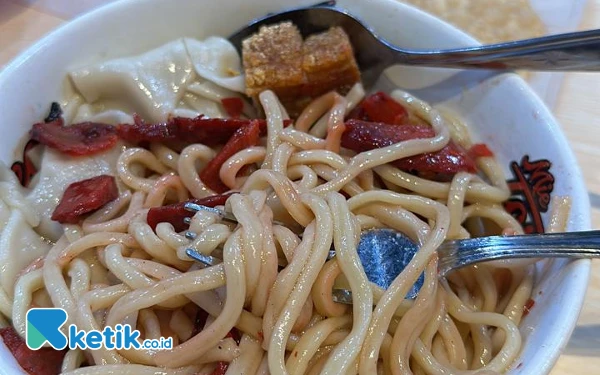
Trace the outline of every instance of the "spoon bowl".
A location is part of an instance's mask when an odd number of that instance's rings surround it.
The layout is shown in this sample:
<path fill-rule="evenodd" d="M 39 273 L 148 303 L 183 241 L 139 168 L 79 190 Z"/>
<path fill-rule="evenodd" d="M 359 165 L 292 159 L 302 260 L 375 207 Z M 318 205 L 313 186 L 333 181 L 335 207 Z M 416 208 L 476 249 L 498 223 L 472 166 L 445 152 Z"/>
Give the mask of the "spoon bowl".
<path fill-rule="evenodd" d="M 444 277 L 453 270 L 477 263 L 507 259 L 556 258 L 587 259 L 600 258 L 600 229 L 591 231 L 507 236 L 492 236 L 446 241 L 437 248 L 438 262 L 438 277 Z M 362 231 L 357 251 L 368 280 L 384 289 L 388 288 L 395 279 L 408 265 L 418 250 L 418 246 L 406 235 L 392 229 L 378 228 Z M 186 203 L 185 208 L 193 212 L 204 211 L 217 214 L 221 219 L 236 223 L 234 216 L 222 210 L 192 203 Z M 189 257 L 206 265 L 215 265 L 223 261 L 219 258 L 202 254 L 190 248 L 185 251 Z M 351 304 L 351 292 L 344 289 L 335 289 L 333 295 L 336 302 Z M 424 281 L 422 274 L 405 298 L 414 299 Z M 331 248 L 327 260 L 332 259 L 335 255 L 335 249 Z M 188 231 L 185 236 L 192 239 L 196 236 Z M 279 267 L 286 267 L 283 262 Z"/>
<path fill-rule="evenodd" d="M 379 36 L 368 26 L 350 13 L 335 7 L 335 2 L 327 2 L 308 7 L 293 9 L 271 14 L 254 20 L 228 38 L 240 52 L 243 40 L 255 33 L 263 26 L 289 21 L 296 25 L 303 36 L 321 32 L 335 26 L 342 27 L 348 35 L 354 50 L 357 63 L 360 69 L 363 85 L 370 89 L 387 67 L 397 64 L 464 69 L 470 68 L 502 70 L 571 71 L 600 71 L 600 30 L 570 33 L 496 44 L 453 49 L 411 50 L 395 46 Z"/>

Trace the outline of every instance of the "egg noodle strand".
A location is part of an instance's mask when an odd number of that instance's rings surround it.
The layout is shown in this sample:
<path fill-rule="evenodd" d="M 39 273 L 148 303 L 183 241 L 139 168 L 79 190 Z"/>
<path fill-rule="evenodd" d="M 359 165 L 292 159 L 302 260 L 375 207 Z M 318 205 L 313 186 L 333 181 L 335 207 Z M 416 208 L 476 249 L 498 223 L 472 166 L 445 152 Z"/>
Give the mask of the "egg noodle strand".
<path fill-rule="evenodd" d="M 20 271 L 12 296 L 0 290 L 0 311 L 23 337 L 25 333 L 25 315 L 30 306 L 47 304 L 67 310 L 70 322 L 87 331 L 126 323 L 139 330 L 144 338 L 173 337 L 173 350 L 70 350 L 65 357 L 61 370 L 69 375 L 144 374 L 210 374 L 220 360 L 229 363 L 227 374 L 490 374 L 506 372 L 521 350 L 521 335 L 518 328 L 533 287 L 535 268 L 530 261 L 482 264 L 461 269 L 442 279 L 438 279 L 436 249 L 446 240 L 501 233 L 524 233 L 520 224 L 501 207 L 510 195 L 500 167 L 493 157 L 476 158 L 481 176 L 458 172 L 450 182 L 433 181 L 402 171 L 388 163 L 401 158 L 439 150 L 453 138 L 466 148 L 471 145 L 463 127 L 424 102 L 402 91 L 394 91 L 391 96 L 436 132 L 432 138 L 410 140 L 355 155 L 340 147 L 345 114 L 361 100 L 365 91 L 357 84 L 346 97 L 330 92 L 308 105 L 294 126 L 283 127 L 287 115 L 275 95 L 267 90 L 259 96 L 267 121 L 267 135 L 263 144 L 238 152 L 222 165 L 219 176 L 235 192 L 222 208 L 235 215 L 238 225 L 226 223 L 213 213 L 201 211 L 192 216 L 189 229 L 198 235 L 192 240 L 175 231 L 169 223 L 159 223 L 154 231 L 145 220 L 149 208 L 215 194 L 198 178 L 198 172 L 217 152 L 201 144 L 191 144 L 179 152 L 154 143 L 147 149 L 132 147 L 123 150 L 117 162 L 117 178 L 128 188 L 115 200 L 77 225 L 66 225 L 64 234 L 46 256 Z M 356 251 L 361 232 L 376 227 L 392 228 L 410 237 L 420 249 L 386 291 L 369 282 Z M 565 230 L 569 200 L 555 200 L 550 231 Z M 184 251 L 188 248 L 224 259 L 220 265 L 206 266 L 193 262 Z M 331 289 L 341 282 L 352 292 L 352 306 L 334 302 Z M 425 281 L 415 300 L 404 299 L 422 273 Z M 195 316 L 201 309 L 209 314 L 203 327 L 195 327 Z M 247 176 L 237 176 L 240 169 L 253 165 L 261 166 Z M 235 328 L 241 333 L 239 344 L 227 334 Z M 336 250 L 336 258 L 326 260 L 332 245 Z"/>

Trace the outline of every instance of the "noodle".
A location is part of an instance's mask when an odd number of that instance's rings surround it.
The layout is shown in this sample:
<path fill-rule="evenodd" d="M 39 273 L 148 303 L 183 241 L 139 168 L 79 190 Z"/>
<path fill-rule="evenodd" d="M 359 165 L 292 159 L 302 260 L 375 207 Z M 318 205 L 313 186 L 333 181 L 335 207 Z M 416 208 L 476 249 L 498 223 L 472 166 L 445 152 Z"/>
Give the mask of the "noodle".
<path fill-rule="evenodd" d="M 267 132 L 261 144 L 235 153 L 219 168 L 218 176 L 229 189 L 240 193 L 231 195 L 223 209 L 235 216 L 237 224 L 227 223 L 211 212 L 199 211 L 190 219 L 189 230 L 196 234 L 185 236 L 166 221 L 151 228 L 147 220 L 149 209 L 215 194 L 199 177 L 199 172 L 219 151 L 202 144 L 192 144 L 180 149 L 152 142 L 147 148 L 126 146 L 119 150 L 113 166 L 120 190 L 119 197 L 76 225 L 64 225 L 64 232 L 44 255 L 14 265 L 18 276 L 0 289 L 0 322 L 7 318 L 20 336 L 25 336 L 25 314 L 30 307 L 45 305 L 66 309 L 70 323 L 85 331 L 128 323 L 141 332 L 143 339 L 174 338 L 172 350 L 69 350 L 62 363 L 62 372 L 72 375 L 141 374 L 210 374 L 220 362 L 229 362 L 227 374 L 274 374 L 489 374 L 506 372 L 521 350 L 521 336 L 518 327 L 533 289 L 535 267 L 526 262 L 485 264 L 468 267 L 439 280 L 436 251 L 443 241 L 482 235 L 469 230 L 468 221 L 493 222 L 500 232 L 523 233 L 523 228 L 501 205 L 510 195 L 499 164 L 491 157 L 476 158 L 480 176 L 461 171 L 445 182 L 401 171 L 391 161 L 440 150 L 453 139 L 467 149 L 471 144 L 465 125 L 399 89 L 391 94 L 416 119 L 430 125 L 435 134 L 429 138 L 412 139 L 357 154 L 343 148 L 344 118 L 365 95 L 359 83 L 345 97 L 332 91 L 309 104 L 292 127 L 283 127 L 288 115 L 274 92 L 264 91 L 258 96 L 266 117 Z M 368 280 L 356 250 L 362 231 L 380 227 L 398 230 L 417 244 L 419 251 L 385 291 Z M 188 84 L 184 102 L 207 103 L 218 112 L 223 97 L 240 97 L 209 80 Z M 20 192 L 1 182 L 0 201 L 35 229 L 42 219 Z M 550 231 L 565 230 L 569 200 L 555 200 Z M 222 265 L 206 266 L 195 263 L 186 255 L 187 248 L 223 259 Z M 353 306 L 336 303 L 331 291 L 341 283 L 352 292 Z M 425 281 L 415 300 L 404 299 L 422 273 Z M 199 324 L 195 316 L 203 310 L 209 316 Z M 253 109 L 245 102 L 244 115 L 253 115 Z M 337 256 L 327 260 L 332 245 Z M 238 331 L 238 341 L 227 334 Z"/>

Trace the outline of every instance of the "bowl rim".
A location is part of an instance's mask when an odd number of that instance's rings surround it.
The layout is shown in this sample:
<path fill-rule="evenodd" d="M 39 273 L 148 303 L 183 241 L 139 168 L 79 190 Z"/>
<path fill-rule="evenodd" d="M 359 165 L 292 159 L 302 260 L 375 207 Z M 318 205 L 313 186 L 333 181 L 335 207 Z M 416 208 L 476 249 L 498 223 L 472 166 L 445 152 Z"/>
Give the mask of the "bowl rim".
<path fill-rule="evenodd" d="M 45 47 L 57 43 L 63 43 L 62 39 L 89 20 L 105 17 L 115 12 L 146 5 L 153 2 L 165 2 L 169 0 L 118 0 L 98 7 L 65 22 L 38 39 L 35 43 L 23 50 L 0 70 L 0 88 L 8 78 L 17 73 L 22 66 L 32 59 Z M 557 340 L 553 346 L 554 350 L 543 361 L 539 361 L 541 373 L 548 373 L 557 361 L 568 341 L 577 323 L 577 319 L 582 307 L 587 289 L 591 266 L 591 260 L 582 259 L 570 263 L 575 268 L 569 272 L 575 272 L 582 276 L 577 284 L 578 288 L 573 290 L 569 298 L 574 304 L 570 309 L 563 324 L 562 335 L 557 336 Z M 583 206 L 590 207 L 589 198 L 582 175 L 580 167 L 557 119 L 542 100 L 520 76 L 513 74 L 515 82 L 519 84 L 523 94 L 531 100 L 533 106 L 541 115 L 550 120 L 547 125 L 554 135 L 559 145 L 561 158 L 573 166 L 571 172 L 574 185 L 583 188 L 586 193 L 577 198 Z M 400 9 L 402 13 L 410 13 L 429 22 L 437 23 L 460 40 L 465 45 L 481 44 L 470 35 L 448 23 L 411 5 L 394 0 L 375 0 L 376 2 L 391 4 Z M 591 229 L 591 211 L 587 210 L 580 218 L 579 226 L 582 230 Z M 11 370 L 19 370 L 17 362 L 12 358 L 14 363 L 7 363 L 3 361 L 0 367 L 0 373 L 4 373 L 4 369 Z M 293 5 L 271 1 L 271 5 L 280 9 L 291 8 Z M 6 349 L 4 342 L 0 339 L 0 352 Z M 358 4 L 360 0 L 346 0 Z"/>

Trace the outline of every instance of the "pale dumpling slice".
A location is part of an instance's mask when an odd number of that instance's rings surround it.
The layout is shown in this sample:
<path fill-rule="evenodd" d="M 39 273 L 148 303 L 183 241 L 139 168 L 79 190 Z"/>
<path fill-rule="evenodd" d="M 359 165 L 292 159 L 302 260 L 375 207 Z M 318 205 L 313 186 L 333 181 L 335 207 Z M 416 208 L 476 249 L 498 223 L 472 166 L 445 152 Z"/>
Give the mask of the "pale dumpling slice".
<path fill-rule="evenodd" d="M 181 99 L 185 91 L 185 87 L 194 80 L 195 76 L 194 70 L 183 40 L 179 39 L 138 56 L 117 59 L 86 67 L 73 71 L 70 75 L 75 87 L 84 98 L 86 102 L 101 106 L 105 103 L 120 103 L 120 110 L 131 113 L 136 112 L 148 121 L 159 122 L 167 119 Z M 110 109 L 110 104 L 104 106 Z"/>
<path fill-rule="evenodd" d="M 9 296 L 13 296 L 14 286 L 18 274 L 31 263 L 38 258 L 46 255 L 50 248 L 50 244 L 42 239 L 40 235 L 36 233 L 25 219 L 22 212 L 18 209 L 12 209 L 8 220 L 4 228 L 0 233 L 0 284 L 4 290 Z"/>
<path fill-rule="evenodd" d="M 0 198 L 0 231 L 2 231 L 6 225 L 9 219 L 11 211 L 10 207 L 2 200 Z"/>
<path fill-rule="evenodd" d="M 116 176 L 116 166 L 118 157 L 123 149 L 122 145 L 118 145 L 105 152 L 90 156 L 74 157 L 62 154 L 50 148 L 44 150 L 42 161 L 37 183 L 31 192 L 26 198 L 31 207 L 35 207 L 41 217 L 41 221 L 36 231 L 51 241 L 56 241 L 63 234 L 62 225 L 50 219 L 66 188 L 72 183 L 104 174 Z"/>
<path fill-rule="evenodd" d="M 189 108 L 195 112 L 209 118 L 224 118 L 226 115 L 222 108 L 221 104 L 217 102 L 200 97 L 189 92 L 184 95 L 183 102 L 187 108 Z"/>
<path fill-rule="evenodd" d="M 87 104 L 82 104 L 79 108 L 72 121 L 74 123 L 84 122 L 87 121 L 115 125 L 126 123 L 129 124 L 134 122 L 134 117 L 130 114 L 125 112 L 124 110 L 116 109 L 95 108 L 95 106 Z"/>
<path fill-rule="evenodd" d="M 195 97 L 216 103 L 220 103 L 223 98 L 230 98 L 234 97 L 239 98 L 243 101 L 243 114 L 250 118 L 256 118 L 257 116 L 255 109 L 242 94 L 232 91 L 207 80 L 193 83 L 187 88 L 188 92 L 184 98 L 184 101 L 189 94 L 193 94 Z"/>
<path fill-rule="evenodd" d="M 39 214 L 35 208 L 31 206 L 25 198 L 29 191 L 29 190 L 21 185 L 14 172 L 10 169 L 2 162 L 0 162 L 0 231 L 2 231 L 7 223 L 11 212 L 13 209 L 17 209 L 21 211 L 28 224 L 29 225 L 34 227 L 40 224 L 40 219 Z"/>
<path fill-rule="evenodd" d="M 245 92 L 245 84 L 240 57 L 234 46 L 227 40 L 221 37 L 209 37 L 202 41 L 189 38 L 184 39 L 186 45 L 191 59 L 196 72 L 199 76 L 218 85 L 237 92 Z"/>
<path fill-rule="evenodd" d="M 36 259 L 44 255 L 48 252 L 50 245 L 37 233 L 32 228 L 38 225 L 40 221 L 38 212 L 29 203 L 25 197 L 27 190 L 20 185 L 14 174 L 4 163 L 0 162 L 0 285 L 8 295 L 12 296 L 15 281 L 18 273 Z"/>

